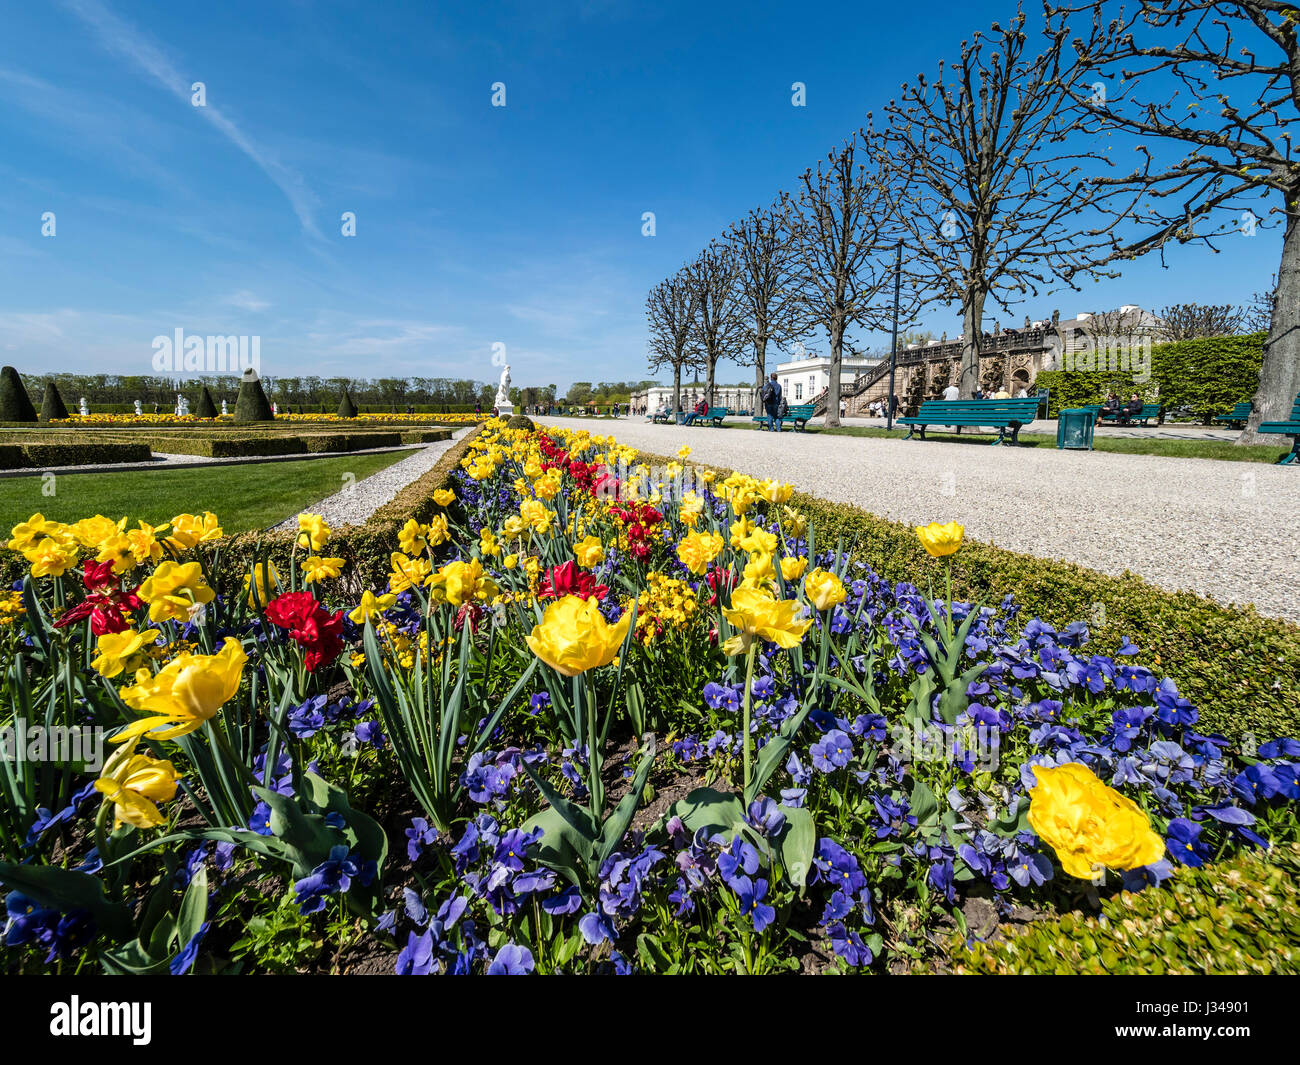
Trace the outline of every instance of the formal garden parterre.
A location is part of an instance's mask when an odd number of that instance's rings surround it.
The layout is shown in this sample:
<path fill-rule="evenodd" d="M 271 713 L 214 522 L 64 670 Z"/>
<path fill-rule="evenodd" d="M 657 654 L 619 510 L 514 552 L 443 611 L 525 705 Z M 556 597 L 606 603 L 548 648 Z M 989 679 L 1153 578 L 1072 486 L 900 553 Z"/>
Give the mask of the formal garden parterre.
<path fill-rule="evenodd" d="M 1100 971 L 1295 971 L 1296 922 L 1258 921 L 1223 951 L 1172 950 L 1159 914 L 1194 897 L 1220 925 L 1249 925 L 1265 895 L 1294 909 L 1297 776 L 1296 627 L 1183 596 L 1204 632 L 1181 657 L 1170 595 L 1148 588 L 1147 631 L 1090 633 L 1086 611 L 1059 613 L 1109 581 L 1063 565 L 1017 579 L 1008 553 L 964 543 L 959 525 L 902 529 L 795 495 L 787 484 L 692 466 L 687 452 L 659 464 L 602 436 L 491 421 L 363 526 L 337 532 L 309 514 L 290 535 L 224 537 L 217 514 L 181 514 L 154 528 L 97 515 L 61 524 L 35 514 L 12 530 L 7 547 L 15 585 L 1 607 L 8 735 L 71 726 L 104 730 L 104 760 L 0 761 L 0 882 L 5 886 L 7 971 L 525 973 L 530 972 L 1057 971 L 1062 934 Z M 1197 671 L 1197 660 L 1226 650 L 1280 678 L 1261 691 Z M 1116 947 L 1116 906 L 1150 916 Z"/>

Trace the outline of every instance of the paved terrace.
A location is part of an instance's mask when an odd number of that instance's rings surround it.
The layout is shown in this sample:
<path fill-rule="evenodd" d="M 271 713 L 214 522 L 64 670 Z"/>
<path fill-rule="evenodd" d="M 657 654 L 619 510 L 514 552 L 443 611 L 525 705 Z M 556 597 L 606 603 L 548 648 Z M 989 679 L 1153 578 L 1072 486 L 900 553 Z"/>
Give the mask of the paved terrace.
<path fill-rule="evenodd" d="M 686 442 L 698 461 L 792 482 L 801 491 L 910 524 L 956 520 L 966 525 L 967 537 L 1036 556 L 1071 561 L 1115 576 L 1129 570 L 1166 589 L 1194 591 L 1226 603 L 1255 605 L 1262 613 L 1300 622 L 1300 469 L 1227 461 L 951 443 L 657 425 L 636 418 L 615 420 L 540 418 L 540 422 L 607 435 L 649 452 L 671 456 Z"/>

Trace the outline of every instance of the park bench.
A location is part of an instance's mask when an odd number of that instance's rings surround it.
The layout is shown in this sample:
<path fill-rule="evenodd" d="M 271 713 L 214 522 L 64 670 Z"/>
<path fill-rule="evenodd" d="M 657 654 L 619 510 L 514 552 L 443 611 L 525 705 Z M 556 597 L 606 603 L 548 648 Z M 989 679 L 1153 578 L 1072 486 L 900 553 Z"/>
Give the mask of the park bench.
<path fill-rule="evenodd" d="M 1252 401 L 1244 401 L 1236 403 L 1232 411 L 1228 414 L 1214 417 L 1213 421 L 1227 424 L 1230 428 L 1239 429 L 1244 427 L 1252 412 Z"/>
<path fill-rule="evenodd" d="M 1288 435 L 1293 438 L 1292 450 L 1280 460 L 1277 464 L 1300 464 L 1300 393 L 1295 398 L 1289 420 L 1272 422 L 1262 422 L 1258 427 L 1257 432 L 1264 434 L 1273 434 Z"/>
<path fill-rule="evenodd" d="M 783 427 L 785 422 L 793 422 L 796 431 L 805 431 L 807 421 L 815 416 L 815 405 L 812 404 L 789 406 L 786 414 L 776 419 Z M 752 421 L 766 424 L 768 419 L 765 413 L 753 415 Z"/>
<path fill-rule="evenodd" d="M 673 419 L 673 415 L 669 412 L 655 412 L 651 418 L 652 422 L 658 424 L 670 424 Z"/>
<path fill-rule="evenodd" d="M 1120 425 L 1131 425 L 1140 424 L 1145 427 L 1150 419 L 1159 417 L 1160 409 L 1159 404 L 1144 404 L 1140 413 L 1127 414 L 1123 411 L 1115 412 L 1104 412 L 1100 414 L 1101 420 L 1108 423 Z"/>
<path fill-rule="evenodd" d="M 724 419 L 728 416 L 729 412 L 728 407 L 715 407 L 711 406 L 706 413 L 697 416 L 692 424 L 701 424 L 710 423 L 716 427 L 721 427 Z"/>
<path fill-rule="evenodd" d="M 918 432 L 924 441 L 926 429 L 932 426 L 954 426 L 960 431 L 961 427 L 998 428 L 998 437 L 990 443 L 997 445 L 1007 441 L 1007 429 L 1011 430 L 1009 443 L 1018 444 L 1018 433 L 1021 427 L 1033 421 L 1037 413 L 1038 401 L 1037 397 L 997 400 L 979 400 L 929 401 L 923 402 L 917 415 L 898 419 L 898 424 L 909 426 L 908 440 Z"/>

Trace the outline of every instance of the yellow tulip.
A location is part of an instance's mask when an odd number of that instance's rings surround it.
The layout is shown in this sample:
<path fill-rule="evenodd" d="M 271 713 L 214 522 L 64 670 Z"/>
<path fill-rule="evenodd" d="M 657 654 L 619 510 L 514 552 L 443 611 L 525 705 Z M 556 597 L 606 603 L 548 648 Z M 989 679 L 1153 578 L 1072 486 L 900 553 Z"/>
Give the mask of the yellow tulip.
<path fill-rule="evenodd" d="M 574 596 L 564 596 L 547 607 L 542 621 L 524 638 L 537 657 L 565 676 L 574 677 L 590 669 L 610 664 L 618 654 L 627 634 L 632 615 L 626 611 L 616 624 L 610 626 L 601 614 L 596 601 Z"/>
<path fill-rule="evenodd" d="M 579 566 L 590 569 L 600 564 L 605 559 L 603 545 L 597 537 L 589 535 L 574 545 L 573 549 L 576 560 Z"/>
<path fill-rule="evenodd" d="M 964 533 L 964 527 L 956 522 L 941 524 L 933 522 L 924 527 L 916 526 L 916 532 L 922 545 L 931 557 L 942 557 L 950 555 L 957 551 L 961 545 Z"/>
<path fill-rule="evenodd" d="M 449 489 L 434 490 L 433 497 L 438 506 L 447 507 L 455 500 L 455 492 Z"/>
<path fill-rule="evenodd" d="M 777 601 L 766 591 L 750 587 L 738 587 L 732 592 L 730 608 L 723 611 L 727 621 L 738 633 L 726 641 L 722 648 L 725 654 L 734 655 L 746 652 L 756 638 L 776 643 L 780 647 L 788 649 L 798 645 L 812 623 L 811 619 L 800 620 L 798 615 L 803 605 L 796 600 Z"/>
<path fill-rule="evenodd" d="M 1080 879 L 1090 879 L 1102 868 L 1125 870 L 1152 864 L 1165 856 L 1165 844 L 1152 829 L 1147 815 L 1129 799 L 1103 783 L 1088 767 L 1076 762 L 1058 766 L 1033 766 L 1036 785 L 1029 790 L 1030 802 L 1028 820 L 1035 833 L 1053 848 L 1065 872 Z"/>
<path fill-rule="evenodd" d="M 243 578 L 245 590 L 248 594 L 248 604 L 250 609 L 259 610 L 264 609 L 267 603 L 277 595 L 276 587 L 279 583 L 279 576 L 275 566 L 269 559 L 255 566 L 253 574 L 245 574 Z M 256 585 L 254 590 L 252 576 L 256 577 Z"/>
<path fill-rule="evenodd" d="M 161 825 L 166 821 L 155 803 L 172 800 L 177 789 L 177 774 L 172 762 L 153 758 L 146 754 L 134 753 L 132 748 L 123 748 L 108 760 L 94 787 L 109 801 L 114 803 L 115 829 L 125 823 L 142 829 Z"/>
<path fill-rule="evenodd" d="M 678 558 L 693 574 L 700 575 L 704 573 L 709 565 L 720 553 L 725 545 L 721 535 L 693 531 L 680 541 L 677 548 Z"/>
<path fill-rule="evenodd" d="M 227 638 L 221 651 L 214 655 L 180 655 L 156 674 L 138 679 L 138 683 L 121 691 L 120 696 L 127 705 L 150 716 L 134 722 L 112 738 L 113 743 L 126 742 L 148 732 L 153 740 L 171 739 L 195 731 L 237 693 L 246 656 L 238 639 Z"/>
<path fill-rule="evenodd" d="M 116 522 L 99 514 L 91 518 L 82 519 L 67 528 L 68 530 L 81 545 L 88 550 L 98 551 L 101 544 L 111 537 L 122 533 L 127 519 L 123 518 Z"/>
<path fill-rule="evenodd" d="M 24 556 L 31 565 L 31 572 L 34 577 L 61 576 L 78 563 L 79 553 L 75 546 L 66 546 L 49 537 L 37 541 L 35 545 L 27 549 Z"/>
<path fill-rule="evenodd" d="M 769 503 L 778 504 L 783 504 L 789 501 L 793 493 L 793 486 L 770 478 L 760 483 L 758 489 L 760 493 Z"/>
<path fill-rule="evenodd" d="M 782 558 L 780 564 L 783 577 L 787 582 L 795 581 L 804 573 L 808 565 L 808 559 L 804 557 L 787 556 Z"/>
<path fill-rule="evenodd" d="M 184 623 L 190 621 L 201 606 L 213 600 L 216 593 L 204 582 L 201 563 L 191 562 L 181 565 L 170 560 L 159 564 L 150 577 L 141 585 L 138 593 L 141 599 L 149 604 L 149 619 L 155 622 L 172 620 Z"/>
<path fill-rule="evenodd" d="M 216 515 L 211 512 L 205 512 L 201 517 L 190 514 L 177 515 L 170 520 L 171 534 L 165 542 L 177 552 L 188 550 L 201 543 L 211 542 L 222 537 L 223 532 Z"/>
<path fill-rule="evenodd" d="M 447 602 L 456 607 L 472 601 L 488 601 L 497 595 L 499 590 L 491 578 L 485 575 L 480 560 L 476 558 L 469 561 L 455 561 L 441 568 L 439 574 Z"/>
<path fill-rule="evenodd" d="M 819 611 L 826 611 L 844 602 L 846 598 L 846 591 L 840 579 L 834 574 L 818 567 L 804 578 L 804 591 L 810 603 Z"/>

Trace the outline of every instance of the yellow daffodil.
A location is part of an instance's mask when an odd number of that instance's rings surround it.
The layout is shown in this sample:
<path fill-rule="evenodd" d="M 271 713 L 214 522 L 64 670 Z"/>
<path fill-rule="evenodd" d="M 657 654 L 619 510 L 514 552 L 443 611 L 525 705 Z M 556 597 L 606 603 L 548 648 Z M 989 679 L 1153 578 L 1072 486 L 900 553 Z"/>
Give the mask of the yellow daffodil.
<path fill-rule="evenodd" d="M 298 546 L 304 549 L 309 549 L 311 553 L 320 554 L 331 533 L 330 527 L 319 514 L 301 513 L 298 517 L 299 531 L 296 542 Z"/>
<path fill-rule="evenodd" d="M 1028 820 L 1035 833 L 1053 848 L 1066 874 L 1082 879 L 1092 879 L 1100 869 L 1125 870 L 1152 864 L 1165 856 L 1165 843 L 1152 829 L 1147 815 L 1134 802 L 1103 783 L 1088 767 L 1076 762 L 1058 766 L 1033 766 L 1036 785 L 1029 790 L 1030 802 Z"/>
<path fill-rule="evenodd" d="M 150 577 L 143 582 L 139 590 L 139 597 L 149 605 L 149 619 L 155 622 L 172 620 L 184 623 L 193 620 L 199 608 L 214 599 L 216 593 L 204 582 L 202 568 L 199 562 L 180 564 L 167 560 L 159 564 Z"/>
<path fill-rule="evenodd" d="M 609 664 L 617 657 L 630 625 L 630 612 L 625 612 L 616 624 L 609 625 L 600 612 L 598 602 L 575 596 L 565 596 L 548 605 L 542 621 L 526 637 L 527 643 L 537 657 L 565 676 L 574 677 L 590 669 Z"/>
<path fill-rule="evenodd" d="M 427 528 L 411 517 L 399 532 L 399 544 L 402 551 L 408 555 L 421 555 L 428 549 L 428 542 L 426 536 Z"/>
<path fill-rule="evenodd" d="M 254 567 L 252 574 L 245 574 L 243 578 L 245 590 L 248 594 L 249 609 L 262 610 L 270 600 L 276 598 L 279 575 L 273 563 L 268 559 Z M 252 576 L 256 577 L 256 588 L 252 584 Z"/>
<path fill-rule="evenodd" d="M 492 530 L 488 528 L 484 528 L 480 530 L 480 555 L 484 558 L 488 558 L 496 556 L 501 553 L 501 548 Z"/>
<path fill-rule="evenodd" d="M 772 554 L 762 551 L 756 551 L 751 554 L 742 574 L 743 579 L 742 583 L 750 587 L 756 587 L 763 586 L 775 579 L 775 572 Z"/>
<path fill-rule="evenodd" d="M 692 451 L 689 445 L 683 445 L 677 452 L 677 456 L 684 461 L 688 459 Z"/>
<path fill-rule="evenodd" d="M 12 527 L 8 545 L 11 550 L 24 553 L 46 539 L 61 541 L 68 535 L 67 527 L 62 523 L 54 521 L 47 521 L 41 513 L 35 513 L 29 519 Z"/>
<path fill-rule="evenodd" d="M 957 522 L 943 524 L 933 522 L 925 526 L 916 526 L 916 532 L 922 545 L 931 557 L 942 557 L 950 555 L 957 551 L 962 543 L 965 528 Z"/>
<path fill-rule="evenodd" d="M 804 593 L 817 611 L 826 611 L 844 602 L 846 598 L 846 591 L 839 577 L 829 571 L 819 568 L 809 573 L 804 580 Z"/>
<path fill-rule="evenodd" d="M 130 541 L 125 533 L 117 533 L 108 537 L 99 544 L 96 561 L 111 563 L 113 574 L 122 575 L 130 572 L 136 568 L 138 564 Z"/>
<path fill-rule="evenodd" d="M 679 517 L 683 524 L 690 528 L 694 528 L 698 522 L 704 506 L 704 499 L 693 492 L 687 492 L 683 498 L 679 511 Z"/>
<path fill-rule="evenodd" d="M 61 576 L 77 564 L 79 553 L 76 545 L 64 545 L 53 539 L 47 537 L 38 541 L 24 552 L 24 556 L 31 565 L 31 572 L 34 577 Z"/>
<path fill-rule="evenodd" d="M 138 679 L 138 683 L 121 691 L 120 696 L 127 705 L 150 716 L 134 722 L 112 738 L 113 743 L 124 743 L 148 732 L 154 740 L 171 739 L 195 731 L 237 693 L 243 668 L 247 658 L 239 641 L 228 637 L 219 653 L 212 655 L 181 654 L 156 674 Z"/>
<path fill-rule="evenodd" d="M 397 595 L 413 586 L 424 584 L 433 569 L 425 557 L 411 558 L 400 552 L 392 552 L 390 556 L 390 564 L 392 571 L 389 577 L 389 590 Z"/>
<path fill-rule="evenodd" d="M 374 624 L 380 620 L 382 612 L 390 609 L 397 603 L 397 595 L 391 593 L 377 596 L 368 590 L 363 592 L 360 604 L 347 615 L 354 624 L 361 625 L 368 621 Z"/>
<path fill-rule="evenodd" d="M 169 527 L 166 523 L 156 527 L 143 522 L 138 522 L 138 528 L 126 531 L 125 535 L 132 554 L 137 564 L 144 564 L 150 561 L 158 561 L 163 555 L 163 545 L 157 537 Z"/>
<path fill-rule="evenodd" d="M 446 507 L 450 505 L 455 499 L 455 494 L 453 490 L 447 489 L 434 490 L 433 496 L 434 500 L 439 506 Z"/>
<path fill-rule="evenodd" d="M 491 579 L 485 575 L 480 560 L 476 558 L 469 561 L 455 561 L 441 568 L 439 572 L 447 602 L 457 608 L 467 602 L 477 601 L 484 602 L 489 601 L 498 594 L 499 589 Z"/>
<path fill-rule="evenodd" d="M 317 583 L 325 580 L 338 578 L 346 562 L 343 558 L 312 555 L 305 559 L 301 564 L 301 568 L 305 575 L 305 583 Z"/>
<path fill-rule="evenodd" d="M 516 568 L 520 557 L 516 553 L 511 553 L 504 558 L 503 563 L 507 570 L 512 570 Z"/>
<path fill-rule="evenodd" d="M 798 645 L 812 623 L 811 619 L 799 619 L 802 604 L 796 600 L 778 601 L 765 591 L 749 587 L 738 587 L 732 592 L 730 608 L 723 611 L 727 622 L 739 632 L 724 643 L 723 650 L 728 656 L 746 652 L 755 639 L 773 642 L 780 647 L 788 649 Z"/>
<path fill-rule="evenodd" d="M 171 762 L 134 752 L 133 748 L 123 748 L 107 761 L 101 774 L 95 783 L 95 789 L 104 795 L 106 800 L 114 804 L 114 829 L 126 823 L 141 829 L 159 826 L 166 820 L 155 804 L 173 799 L 177 789 L 177 772 Z"/>
<path fill-rule="evenodd" d="M 430 547 L 436 547 L 447 541 L 450 537 L 450 529 L 446 514 L 437 514 L 426 526 L 425 538 Z"/>
<path fill-rule="evenodd" d="M 132 657 L 140 653 L 145 647 L 155 645 L 162 634 L 158 629 L 147 629 L 138 632 L 129 628 L 120 632 L 101 635 L 97 639 L 98 656 L 91 662 L 91 666 L 104 677 L 111 678 L 121 674 Z"/>
<path fill-rule="evenodd" d="M 802 537 L 807 527 L 807 520 L 802 514 L 787 507 L 783 507 L 782 527 L 788 535 L 797 539 Z"/>
<path fill-rule="evenodd" d="M 598 565 L 603 561 L 605 556 L 603 544 L 597 537 L 589 535 L 573 546 L 574 556 L 579 566 L 590 569 Z"/>
<path fill-rule="evenodd" d="M 174 551 L 181 552 L 191 549 L 201 543 L 213 542 L 224 535 L 216 515 L 211 512 L 206 512 L 201 516 L 186 513 L 171 518 L 171 534 L 165 541 Z"/>
<path fill-rule="evenodd" d="M 111 519 L 98 514 L 93 517 L 82 519 L 68 527 L 69 531 L 82 546 L 88 550 L 97 552 L 101 544 L 109 538 L 122 533 L 127 519 L 123 518 L 115 522 Z"/>

